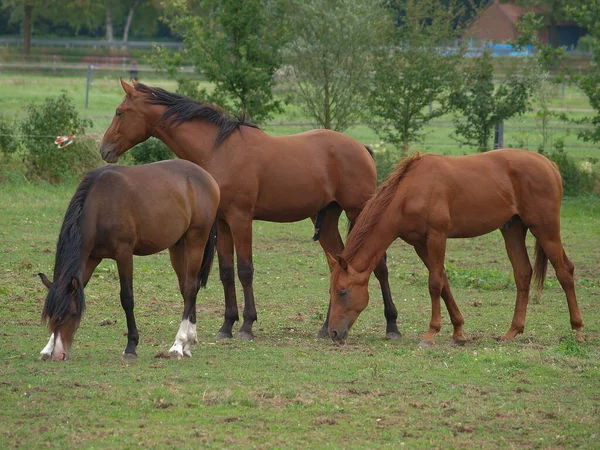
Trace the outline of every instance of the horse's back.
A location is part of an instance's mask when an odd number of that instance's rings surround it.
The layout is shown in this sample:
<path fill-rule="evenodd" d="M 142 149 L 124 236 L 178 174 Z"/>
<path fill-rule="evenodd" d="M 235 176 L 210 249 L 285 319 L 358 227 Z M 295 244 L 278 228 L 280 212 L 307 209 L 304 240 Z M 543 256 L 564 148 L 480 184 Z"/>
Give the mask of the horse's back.
<path fill-rule="evenodd" d="M 212 177 L 202 169 L 194 164 L 181 160 L 170 160 L 139 166 L 111 166 L 99 169 L 85 208 L 85 214 L 89 220 L 89 225 L 96 227 L 96 247 L 102 240 L 106 245 L 105 252 L 115 251 L 117 246 L 130 246 L 135 254 L 152 254 L 170 247 L 191 227 L 211 227 L 219 201 L 218 186 Z"/>

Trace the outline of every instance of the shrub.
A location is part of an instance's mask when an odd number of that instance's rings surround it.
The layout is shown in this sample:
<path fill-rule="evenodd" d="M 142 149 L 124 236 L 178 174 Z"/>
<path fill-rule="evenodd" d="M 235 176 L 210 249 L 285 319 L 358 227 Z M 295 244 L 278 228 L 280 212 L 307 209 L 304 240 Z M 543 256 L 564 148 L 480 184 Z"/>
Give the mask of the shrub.
<path fill-rule="evenodd" d="M 58 149 L 54 142 L 57 135 L 71 135 L 80 136 L 84 134 L 86 128 L 94 125 L 90 119 L 80 117 L 70 97 L 64 92 L 58 96 L 46 98 L 43 104 L 39 106 L 32 103 L 26 106 L 27 116 L 20 126 L 26 151 L 26 162 L 30 171 L 40 178 L 52 182 L 59 182 L 66 177 L 79 174 L 99 165 L 100 158 L 94 158 L 92 153 L 98 153 L 96 146 L 92 145 L 92 141 L 77 141 L 63 149 Z"/>
<path fill-rule="evenodd" d="M 9 158 L 11 154 L 15 153 L 19 146 L 19 141 L 15 134 L 15 130 L 18 125 L 16 119 L 13 119 L 0 115 L 0 155 L 7 159 Z"/>
<path fill-rule="evenodd" d="M 587 164 L 581 165 L 577 163 L 574 158 L 567 154 L 564 149 L 564 144 L 562 140 L 558 140 L 554 149 L 546 155 L 549 159 L 556 163 L 560 171 L 563 182 L 563 191 L 565 196 L 576 196 L 586 193 L 590 193 L 594 191 L 594 185 L 598 178 L 597 174 L 593 170 L 593 166 L 591 162 Z"/>
<path fill-rule="evenodd" d="M 171 150 L 161 141 L 153 137 L 135 146 L 130 152 L 132 158 L 135 164 L 144 164 L 169 159 L 173 159 L 175 156 Z"/>

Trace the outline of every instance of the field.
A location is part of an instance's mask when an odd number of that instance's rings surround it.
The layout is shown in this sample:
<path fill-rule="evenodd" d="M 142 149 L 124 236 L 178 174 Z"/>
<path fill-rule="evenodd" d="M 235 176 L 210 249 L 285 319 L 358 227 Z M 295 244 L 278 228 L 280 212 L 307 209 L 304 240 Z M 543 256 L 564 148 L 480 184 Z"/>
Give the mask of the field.
<path fill-rule="evenodd" d="M 134 289 L 140 340 L 137 362 L 120 358 L 126 343 L 125 317 L 119 302 L 119 285 L 115 262 L 106 260 L 98 267 L 86 290 L 87 309 L 67 364 L 38 361 L 49 334 L 39 320 L 46 292 L 36 273 L 52 274 L 56 241 L 66 207 L 77 184 L 52 185 L 26 182 L 0 185 L 0 448 L 76 447 L 81 448 L 381 448 L 599 448 L 600 437 L 600 197 L 565 198 L 562 219 L 564 248 L 576 266 L 576 287 L 584 324 L 585 343 L 577 344 L 570 329 L 566 301 L 551 267 L 543 296 L 530 301 L 526 331 L 512 344 L 497 341 L 510 325 L 516 293 L 502 238 L 498 232 L 474 239 L 449 241 L 445 266 L 458 304 L 465 317 L 466 346 L 453 346 L 448 315 L 433 348 L 419 347 L 420 336 L 428 329 L 430 310 L 426 270 L 410 246 L 396 241 L 389 251 L 390 284 L 400 315 L 401 340 L 386 341 L 381 295 L 374 277 L 370 284 L 372 304 L 364 311 L 345 345 L 315 339 L 328 305 L 329 272 L 319 245 L 311 240 L 313 229 L 309 220 L 293 224 L 254 223 L 255 292 L 258 314 L 254 342 L 214 340 L 223 316 L 223 294 L 216 267 L 198 298 L 198 345 L 192 348 L 193 357 L 177 361 L 164 358 L 178 330 L 183 306 L 167 252 L 135 259 Z M 0 95 L 4 113 L 20 113 L 22 105 L 68 89 L 81 111 L 93 117 L 97 136 L 103 132 L 123 95 L 116 79 L 96 77 L 88 111 L 84 109 L 85 79 L 0 75 Z M 288 110 L 265 128 L 280 135 L 311 127 L 298 109 L 290 104 Z M 448 139 L 449 130 L 432 127 L 421 149 L 452 153 L 467 152 Z M 581 146 L 571 133 L 566 150 L 580 158 L 598 157 L 597 149 Z M 348 132 L 369 144 L 379 141 L 368 125 L 358 125 Z M 565 100 L 572 109 L 589 108 L 577 92 L 568 90 Z M 149 83 L 172 89 L 173 83 L 156 78 Z M 532 112 L 521 123 L 536 128 Z M 241 287 L 237 285 L 238 304 L 242 309 Z M 449 146 L 436 148 L 436 138 Z M 555 135 L 567 134 L 557 126 Z"/>
<path fill-rule="evenodd" d="M 119 75 L 128 78 L 127 72 L 121 73 L 97 71 L 94 76 L 92 86 L 89 93 L 89 109 L 85 109 L 86 83 L 86 76 L 55 76 L 0 74 L 0 88 L 2 103 L 2 115 L 23 114 L 23 107 L 30 102 L 40 103 L 45 97 L 59 95 L 61 91 L 67 91 L 74 101 L 81 113 L 91 118 L 94 122 L 94 127 L 89 131 L 99 138 L 110 123 L 115 109 L 122 100 L 124 95 L 118 80 Z M 457 141 L 451 137 L 454 129 L 451 116 L 445 116 L 434 121 L 425 128 L 422 141 L 413 143 L 413 148 L 421 151 L 451 154 L 460 154 L 471 153 L 473 149 L 459 145 Z M 537 150 L 541 142 L 540 124 L 535 111 L 530 111 L 523 116 L 508 121 L 505 125 L 505 147 L 527 148 Z M 581 92 L 572 87 L 563 88 L 559 85 L 549 84 L 546 88 L 552 92 L 550 107 L 556 111 L 567 111 L 571 117 L 582 117 L 592 113 L 587 99 Z M 315 128 L 310 119 L 292 102 L 286 104 L 284 112 L 277 115 L 263 127 L 267 132 L 277 135 L 286 135 Z M 600 157 L 597 146 L 577 140 L 577 128 L 554 119 L 550 128 L 550 141 L 555 142 L 559 139 L 563 139 L 570 154 L 579 160 L 591 156 Z M 362 122 L 350 128 L 346 132 L 367 145 L 381 149 L 391 147 L 379 138 L 373 128 Z M 170 90 L 176 90 L 176 83 L 150 72 L 145 74 L 141 81 Z M 281 99 L 289 98 L 288 86 L 282 85 L 277 88 Z"/>

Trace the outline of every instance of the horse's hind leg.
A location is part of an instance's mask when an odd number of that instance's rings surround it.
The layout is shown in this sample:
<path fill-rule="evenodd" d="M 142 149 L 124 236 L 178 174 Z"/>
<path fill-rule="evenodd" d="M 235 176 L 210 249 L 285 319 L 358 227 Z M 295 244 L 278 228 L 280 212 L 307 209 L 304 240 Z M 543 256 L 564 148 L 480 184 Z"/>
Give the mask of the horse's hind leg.
<path fill-rule="evenodd" d="M 340 254 L 343 250 L 344 246 L 338 229 L 339 217 L 342 211 L 340 207 L 335 208 L 330 207 L 320 212 L 321 216 L 319 231 L 319 243 L 326 254 L 328 253 L 334 257 Z M 330 309 L 328 305 L 328 308 L 324 323 L 317 334 L 316 338 L 329 338 L 328 325 Z M 317 226 L 315 217 L 311 217 L 312 222 Z M 332 266 L 327 257 L 330 272 L 332 270 Z"/>
<path fill-rule="evenodd" d="M 136 348 L 139 342 L 139 336 L 134 315 L 133 275 L 133 255 L 131 249 L 127 249 L 119 252 L 115 258 L 118 268 L 120 283 L 120 294 L 121 304 L 125 312 L 128 331 L 128 342 L 123 354 L 123 358 L 137 358 Z"/>
<path fill-rule="evenodd" d="M 531 231 L 537 239 L 541 249 L 547 256 L 554 268 L 558 279 L 565 293 L 569 310 L 572 329 L 576 331 L 576 339 L 580 342 L 584 340 L 581 331 L 583 327 L 583 322 L 578 305 L 575 291 L 574 276 L 574 266 L 565 253 L 561 240 L 558 223 L 544 227 L 530 227 Z"/>
<path fill-rule="evenodd" d="M 219 266 L 220 278 L 224 291 L 225 305 L 224 322 L 216 336 L 217 340 L 221 339 L 232 338 L 232 328 L 234 323 L 239 320 L 239 315 L 236 297 L 234 265 L 234 246 L 233 239 L 229 225 L 223 220 L 219 220 L 218 225 L 217 249 Z"/>
<path fill-rule="evenodd" d="M 204 231 L 196 230 L 190 230 L 176 245 L 169 249 L 172 265 L 177 274 L 180 286 L 181 293 L 184 299 L 184 309 L 180 326 L 173 345 L 169 351 L 170 356 L 178 359 L 184 356 L 191 356 L 191 345 L 197 342 L 196 321 L 196 299 L 200 284 L 199 273 L 201 269 L 207 235 Z"/>
<path fill-rule="evenodd" d="M 526 240 L 527 228 L 521 220 L 516 220 L 507 228 L 501 229 L 505 242 L 505 247 L 513 268 L 515 282 L 517 289 L 517 296 L 512 323 L 509 329 L 504 335 L 502 339 L 508 341 L 513 341 L 517 334 L 523 333 L 525 327 L 527 307 L 529 299 L 530 284 L 533 272 L 526 248 Z"/>

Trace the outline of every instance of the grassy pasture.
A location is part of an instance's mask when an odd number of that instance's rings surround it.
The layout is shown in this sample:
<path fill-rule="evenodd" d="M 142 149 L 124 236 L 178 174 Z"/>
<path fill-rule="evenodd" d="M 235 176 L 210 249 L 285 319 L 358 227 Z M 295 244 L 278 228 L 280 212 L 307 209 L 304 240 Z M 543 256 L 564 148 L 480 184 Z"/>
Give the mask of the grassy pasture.
<path fill-rule="evenodd" d="M 85 448 L 313 447 L 354 448 L 598 448 L 600 424 L 600 200 L 596 199 L 566 199 L 563 208 L 563 238 L 567 252 L 575 263 L 578 295 L 585 324 L 586 342 L 577 346 L 570 333 L 566 302 L 551 269 L 542 299 L 529 305 L 527 329 L 516 343 L 500 343 L 496 340 L 509 326 L 516 293 L 500 232 L 475 239 L 449 241 L 446 265 L 457 301 L 465 317 L 468 342 L 463 348 L 450 344 L 451 326 L 445 313 L 443 330 L 432 349 L 417 346 L 430 318 L 426 270 L 408 245 L 397 241 L 388 252 L 392 290 L 400 315 L 401 341 L 385 341 L 381 300 L 374 277 L 371 284 L 372 304 L 364 311 L 345 346 L 314 339 L 327 307 L 328 272 L 318 244 L 311 241 L 312 227 L 308 221 L 292 224 L 255 223 L 255 289 L 259 320 L 255 327 L 257 339 L 250 343 L 234 340 L 216 343 L 213 338 L 221 323 L 223 309 L 221 289 L 216 268 L 198 299 L 198 343 L 191 358 L 173 362 L 160 356 L 171 346 L 183 308 L 167 253 L 135 259 L 136 316 L 141 336 L 137 362 L 124 362 L 120 356 L 126 342 L 124 317 L 118 298 L 118 282 L 115 262 L 103 261 L 86 289 L 88 307 L 68 363 L 47 363 L 36 360 L 49 335 L 39 321 L 45 290 L 34 272 L 52 273 L 55 245 L 62 218 L 75 186 L 0 185 L 0 437 L 0 448 L 80 447 Z"/>
<path fill-rule="evenodd" d="M 2 101 L 2 115 L 23 114 L 23 106 L 29 102 L 40 102 L 44 97 L 57 95 L 63 90 L 67 91 L 72 97 L 81 113 L 93 119 L 94 127 L 90 131 L 100 137 L 109 125 L 116 108 L 123 98 L 123 92 L 118 81 L 118 74 L 97 71 L 94 75 L 92 87 L 89 96 L 89 109 L 85 109 L 86 76 L 73 77 L 65 76 L 20 75 L 8 73 L 0 74 L 0 97 Z M 450 137 L 454 129 L 451 116 L 445 116 L 433 122 L 426 127 L 423 141 L 414 144 L 414 148 L 427 152 L 454 154 L 472 153 L 473 149 L 459 145 L 455 140 Z M 505 125 L 505 146 L 537 150 L 541 142 L 541 132 L 533 111 L 509 121 Z M 292 102 L 284 106 L 286 110 L 264 126 L 265 131 L 277 135 L 291 134 L 314 128 L 309 118 Z M 567 87 L 563 91 L 561 86 L 552 85 L 547 88 L 552 91 L 551 108 L 567 111 L 571 117 L 583 117 L 591 111 L 587 97 L 575 88 Z M 561 122 L 557 121 L 552 123 L 551 140 L 564 139 L 567 151 L 575 157 L 580 159 L 590 156 L 600 157 L 597 147 L 577 140 L 576 129 Z M 364 124 L 359 124 L 350 128 L 347 133 L 367 144 L 373 146 L 381 141 L 372 128 Z M 170 90 L 176 90 L 176 83 L 165 79 L 156 74 L 144 73 L 142 81 L 154 86 L 158 86 Z M 282 85 L 277 88 L 278 95 L 284 100 L 288 93 L 286 86 Z M 128 78 L 128 73 L 122 73 L 123 78 Z"/>

